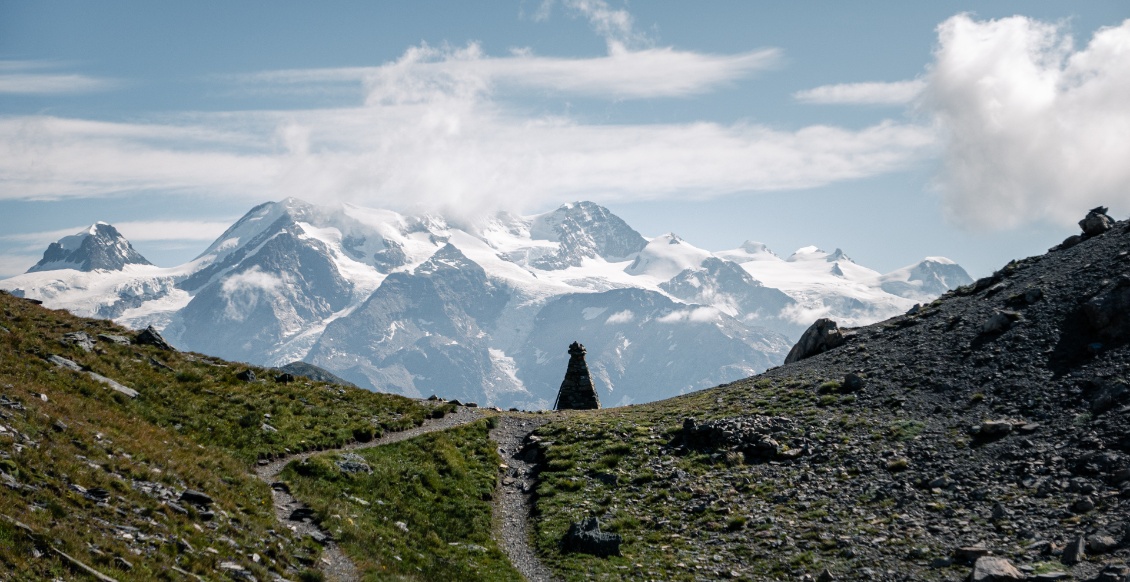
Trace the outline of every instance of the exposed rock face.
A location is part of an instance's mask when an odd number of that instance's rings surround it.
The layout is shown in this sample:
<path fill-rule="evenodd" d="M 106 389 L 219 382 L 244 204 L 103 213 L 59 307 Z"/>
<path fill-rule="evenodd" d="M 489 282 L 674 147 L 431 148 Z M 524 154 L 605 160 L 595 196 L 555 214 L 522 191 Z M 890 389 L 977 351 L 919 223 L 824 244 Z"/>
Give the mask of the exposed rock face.
<path fill-rule="evenodd" d="M 587 518 L 582 521 L 571 525 L 563 541 L 564 551 L 586 553 L 600 557 L 619 556 L 620 552 L 621 535 L 609 533 L 600 531 L 599 523 L 596 518 Z"/>
<path fill-rule="evenodd" d="M 146 327 L 146 329 L 139 333 L 135 340 L 138 344 L 151 345 L 163 350 L 170 351 L 176 351 L 153 326 Z"/>
<path fill-rule="evenodd" d="M 43 258 L 27 272 L 35 272 L 65 269 L 74 269 L 83 271 L 106 270 L 120 271 L 128 264 L 151 265 L 112 225 L 100 222 L 91 226 L 88 230 L 64 238 L 51 244 L 45 252 Z"/>
<path fill-rule="evenodd" d="M 1110 229 L 1114 224 L 1114 220 L 1107 215 L 1108 208 L 1100 206 L 1089 211 L 1085 218 L 1078 223 L 1086 236 L 1095 236 L 1103 233 Z"/>
<path fill-rule="evenodd" d="M 605 208 L 590 202 L 577 202 L 565 205 L 535 223 L 532 228 L 535 237 L 558 241 L 560 245 L 558 252 L 534 261 L 534 265 L 539 268 L 556 270 L 579 266 L 585 257 L 624 258 L 643 249 L 648 242 L 641 235 Z"/>
<path fill-rule="evenodd" d="M 556 410 L 563 410 L 600 409 L 600 402 L 596 390 L 590 377 L 588 367 L 585 361 L 585 347 L 577 342 L 573 342 L 569 347 L 570 358 L 565 377 L 560 387 L 555 406 Z"/>
<path fill-rule="evenodd" d="M 844 343 L 844 337 L 835 321 L 822 317 L 812 324 L 804 333 L 798 342 L 790 351 L 785 360 L 785 364 L 802 360 L 840 346 Z"/>

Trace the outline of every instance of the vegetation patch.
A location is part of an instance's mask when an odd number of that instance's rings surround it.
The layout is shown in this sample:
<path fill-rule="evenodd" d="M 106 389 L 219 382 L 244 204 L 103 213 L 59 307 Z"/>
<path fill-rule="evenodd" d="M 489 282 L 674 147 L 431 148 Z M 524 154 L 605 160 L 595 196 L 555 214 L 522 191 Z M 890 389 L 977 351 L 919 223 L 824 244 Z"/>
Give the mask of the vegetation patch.
<path fill-rule="evenodd" d="M 323 454 L 286 467 L 280 477 L 290 485 L 292 492 L 315 510 L 323 527 L 330 531 L 368 580 L 518 580 L 522 579 L 492 539 L 491 500 L 501 460 L 488 436 L 489 423 L 487 418 L 462 427 L 426 434 L 406 441 L 350 453 L 362 457 L 373 472 L 345 472 L 338 463 L 342 454 Z"/>

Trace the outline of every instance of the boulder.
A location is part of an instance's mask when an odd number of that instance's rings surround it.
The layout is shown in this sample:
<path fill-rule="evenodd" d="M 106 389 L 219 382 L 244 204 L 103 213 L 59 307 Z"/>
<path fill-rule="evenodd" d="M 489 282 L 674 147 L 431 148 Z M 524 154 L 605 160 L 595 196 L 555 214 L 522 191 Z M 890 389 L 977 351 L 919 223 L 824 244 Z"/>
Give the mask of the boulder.
<path fill-rule="evenodd" d="M 205 507 L 212 505 L 214 501 L 211 497 L 204 493 L 196 490 L 187 489 L 180 495 L 179 500 L 186 503 L 198 506 Z"/>
<path fill-rule="evenodd" d="M 1087 551 L 1092 554 L 1098 555 L 1108 553 L 1118 548 L 1120 543 L 1111 536 L 1107 535 L 1093 535 L 1088 538 L 1087 543 Z"/>
<path fill-rule="evenodd" d="M 1011 311 L 995 311 L 983 324 L 981 330 L 981 334 L 989 334 L 1002 333 L 1012 327 L 1014 322 L 1018 321 L 1021 317 L 1019 313 Z"/>
<path fill-rule="evenodd" d="M 175 349 L 169 344 L 153 326 L 149 326 L 137 335 L 135 339 L 136 343 L 146 345 L 150 345 L 166 351 L 175 351 Z"/>
<path fill-rule="evenodd" d="M 783 363 L 787 364 L 808 358 L 843 345 L 845 338 L 835 321 L 827 318 L 820 318 L 806 330 L 797 343 L 790 351 Z"/>
<path fill-rule="evenodd" d="M 1085 559 L 1086 555 L 1086 539 L 1082 536 L 1080 536 L 1068 543 L 1062 553 L 1061 560 L 1065 565 L 1073 565 Z"/>
<path fill-rule="evenodd" d="M 61 339 L 62 343 L 76 346 L 85 352 L 91 352 L 94 348 L 95 342 L 94 338 L 85 332 L 80 331 L 64 334 Z"/>
<path fill-rule="evenodd" d="M 1024 580 L 1025 576 L 1018 570 L 1006 559 L 1000 557 L 990 556 L 984 556 L 977 559 L 969 578 L 970 582 L 996 582 L 1018 580 Z"/>
<path fill-rule="evenodd" d="M 600 557 L 619 556 L 622 539 L 620 535 L 600 531 L 599 523 L 596 518 L 587 518 L 582 521 L 571 524 L 563 540 L 563 548 L 565 552 L 571 552 L 584 553 Z"/>
<path fill-rule="evenodd" d="M 1090 237 L 1099 235 L 1111 229 L 1114 224 L 1114 220 L 1107 215 L 1108 208 L 1100 206 L 1090 210 L 1084 219 L 1080 220 L 1078 224 L 1086 236 Z"/>
<path fill-rule="evenodd" d="M 252 382 L 256 381 L 256 375 L 252 369 L 246 369 L 236 374 L 236 378 L 242 381 L 247 382 Z"/>
<path fill-rule="evenodd" d="M 1125 564 L 1107 564 L 1092 581 L 1097 582 L 1130 582 L 1130 567 Z"/>

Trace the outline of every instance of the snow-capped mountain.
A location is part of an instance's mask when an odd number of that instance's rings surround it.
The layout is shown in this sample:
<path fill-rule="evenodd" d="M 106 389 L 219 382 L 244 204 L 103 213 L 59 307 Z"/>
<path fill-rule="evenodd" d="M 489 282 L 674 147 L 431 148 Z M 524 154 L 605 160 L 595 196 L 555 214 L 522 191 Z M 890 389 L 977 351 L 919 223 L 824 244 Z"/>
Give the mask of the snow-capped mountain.
<path fill-rule="evenodd" d="M 100 270 L 120 271 L 127 265 L 151 265 L 113 226 L 99 221 L 86 230 L 63 238 L 49 246 L 41 260 L 30 268 L 28 272 L 35 272 L 70 269 L 86 272 Z"/>
<path fill-rule="evenodd" d="M 580 201 L 537 216 L 497 215 L 477 222 L 455 224 L 436 216 L 405 216 L 395 212 L 351 206 L 323 207 L 289 199 L 256 206 L 192 261 L 172 269 L 148 265 L 110 225 L 96 224 L 81 241 L 70 236 L 51 246 L 41 265 L 57 265 L 58 270 L 38 270 L 0 282 L 1 287 L 83 315 L 109 317 L 134 327 L 154 324 L 179 348 L 272 366 L 303 359 L 364 387 L 416 396 L 435 394 L 503 406 L 545 407 L 552 403 L 567 361 L 566 345 L 577 340 L 587 345 L 589 365 L 606 406 L 648 401 L 744 377 L 781 362 L 796 336 L 816 317 L 830 316 L 849 326 L 893 316 L 969 278 L 957 264 L 936 257 L 885 275 L 856 264 L 838 249 L 831 254 L 809 246 L 783 260 L 759 242 L 713 254 L 670 234 L 648 240 L 602 206 Z M 87 257 L 119 256 L 117 263 L 92 261 L 80 271 Z"/>

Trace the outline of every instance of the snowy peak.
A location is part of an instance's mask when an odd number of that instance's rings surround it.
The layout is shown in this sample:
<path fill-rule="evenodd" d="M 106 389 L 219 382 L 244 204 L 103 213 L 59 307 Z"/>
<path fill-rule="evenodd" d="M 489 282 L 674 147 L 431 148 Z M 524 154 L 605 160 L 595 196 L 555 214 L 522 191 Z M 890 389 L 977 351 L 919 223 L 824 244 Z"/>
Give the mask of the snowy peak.
<path fill-rule="evenodd" d="M 827 256 L 825 260 L 829 262 L 845 261 L 854 263 L 854 261 L 843 252 L 840 248 L 836 248 L 833 252 Z"/>
<path fill-rule="evenodd" d="M 919 262 L 896 270 L 884 275 L 880 279 L 881 289 L 893 295 L 918 300 L 928 300 L 949 290 L 974 281 L 960 265 L 945 257 L 929 257 Z"/>
<path fill-rule="evenodd" d="M 710 252 L 693 246 L 673 233 L 669 233 L 653 239 L 641 250 L 633 262 L 625 269 L 626 273 L 635 276 L 647 275 L 654 278 L 658 281 L 667 281 L 684 271 L 688 269 L 696 270 L 700 268 L 706 260 L 712 256 Z"/>
<path fill-rule="evenodd" d="M 583 259 L 600 257 L 610 261 L 622 260 L 643 249 L 647 242 L 640 234 L 606 208 L 591 202 L 582 201 L 563 205 L 555 211 L 533 218 L 530 228 L 530 237 L 535 240 L 547 240 L 560 243 L 558 252 L 536 260 L 533 266 L 541 269 L 556 270 L 581 266 Z"/>
<path fill-rule="evenodd" d="M 781 261 L 782 259 L 777 255 L 764 243 L 747 240 L 740 245 L 737 249 L 715 252 L 715 256 L 740 264 L 752 261 Z"/>
<path fill-rule="evenodd" d="M 66 269 L 71 269 L 88 272 L 98 270 L 120 271 L 128 264 L 151 265 L 113 226 L 104 222 L 97 222 L 86 230 L 63 238 L 49 246 L 41 260 L 28 271 L 28 273 Z"/>

